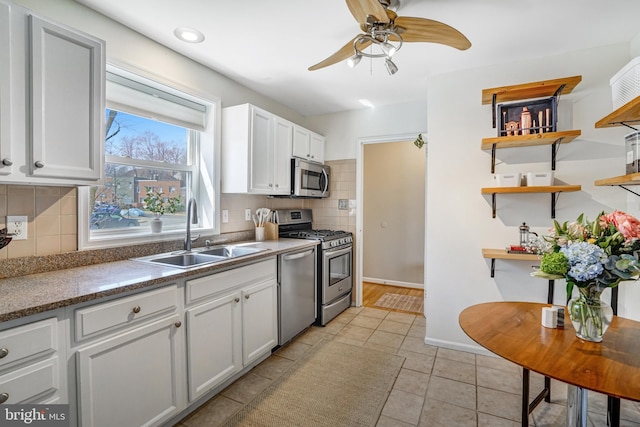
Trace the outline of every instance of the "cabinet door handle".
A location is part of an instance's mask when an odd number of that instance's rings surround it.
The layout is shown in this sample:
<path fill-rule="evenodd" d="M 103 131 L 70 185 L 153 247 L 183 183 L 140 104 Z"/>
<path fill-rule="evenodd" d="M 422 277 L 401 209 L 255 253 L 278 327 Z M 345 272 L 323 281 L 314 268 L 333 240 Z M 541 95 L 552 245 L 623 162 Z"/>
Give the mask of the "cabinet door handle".
<path fill-rule="evenodd" d="M 6 348 L 0 348 L 0 359 L 1 359 L 5 357 L 9 354 L 9 350 Z"/>
<path fill-rule="evenodd" d="M 181 321 L 178 321 L 173 325 L 177 328 L 181 327 L 182 323 Z"/>
<path fill-rule="evenodd" d="M 10 166 L 14 163 L 8 158 L 4 158 L 3 160 L 2 158 L 2 164 L 5 166 Z"/>
<path fill-rule="evenodd" d="M 246 294 L 245 297 L 245 299 L 248 299 L 246 300 L 250 299 L 250 294 Z"/>
<path fill-rule="evenodd" d="M 34 166 L 37 168 L 43 168 L 45 166 L 43 162 L 38 160 L 39 161 L 34 162 Z"/>
<path fill-rule="evenodd" d="M 141 307 L 140 306 L 136 306 L 132 309 L 133 313 L 137 314 L 141 311 Z"/>
<path fill-rule="evenodd" d="M 4 393 L 0 393 L 0 404 L 1 404 L 7 401 L 9 397 L 9 394 L 5 392 Z"/>
<path fill-rule="evenodd" d="M 240 301 L 240 298 L 237 297 L 233 300 L 237 303 L 241 302 Z"/>

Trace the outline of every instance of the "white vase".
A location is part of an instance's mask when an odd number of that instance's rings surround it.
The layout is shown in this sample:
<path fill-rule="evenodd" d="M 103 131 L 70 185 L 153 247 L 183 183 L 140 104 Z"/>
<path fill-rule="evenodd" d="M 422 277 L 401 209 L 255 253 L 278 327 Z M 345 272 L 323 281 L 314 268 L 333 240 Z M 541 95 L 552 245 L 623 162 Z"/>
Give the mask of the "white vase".
<path fill-rule="evenodd" d="M 161 233 L 162 229 L 163 222 L 161 218 L 159 217 L 155 217 L 150 221 L 151 231 L 153 233 Z"/>

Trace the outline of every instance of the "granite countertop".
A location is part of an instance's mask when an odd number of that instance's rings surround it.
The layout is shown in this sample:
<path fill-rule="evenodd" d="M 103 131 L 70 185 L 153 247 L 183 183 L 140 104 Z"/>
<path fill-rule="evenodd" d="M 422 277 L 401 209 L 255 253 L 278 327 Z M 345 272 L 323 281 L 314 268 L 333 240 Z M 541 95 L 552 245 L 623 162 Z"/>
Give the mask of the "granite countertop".
<path fill-rule="evenodd" d="M 187 269 L 169 267 L 131 260 L 118 261 L 8 278 L 0 279 L 0 322 L 7 321 L 113 295 L 154 286 L 204 273 L 212 273 L 252 261 L 270 258 L 279 254 L 294 250 L 317 245 L 317 241 L 294 239 L 280 239 L 271 241 L 255 242 L 255 247 L 261 247 L 269 250 L 257 254 Z"/>

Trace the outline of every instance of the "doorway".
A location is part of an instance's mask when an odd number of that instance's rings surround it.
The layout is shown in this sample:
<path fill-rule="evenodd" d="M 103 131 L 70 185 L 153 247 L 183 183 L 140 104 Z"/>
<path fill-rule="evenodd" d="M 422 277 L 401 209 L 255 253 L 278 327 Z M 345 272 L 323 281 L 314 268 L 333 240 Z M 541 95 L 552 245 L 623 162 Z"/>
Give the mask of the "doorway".
<path fill-rule="evenodd" d="M 391 301 L 399 302 L 400 311 L 405 311 L 409 299 L 413 299 L 412 306 L 419 301 L 423 306 L 424 294 L 424 266 L 426 147 L 418 148 L 414 145 L 416 134 L 365 139 L 360 141 L 359 157 L 357 163 L 357 186 L 358 212 L 356 236 L 357 271 L 356 278 L 356 304 L 394 310 L 399 308 Z M 382 296 L 386 297 L 376 303 Z"/>

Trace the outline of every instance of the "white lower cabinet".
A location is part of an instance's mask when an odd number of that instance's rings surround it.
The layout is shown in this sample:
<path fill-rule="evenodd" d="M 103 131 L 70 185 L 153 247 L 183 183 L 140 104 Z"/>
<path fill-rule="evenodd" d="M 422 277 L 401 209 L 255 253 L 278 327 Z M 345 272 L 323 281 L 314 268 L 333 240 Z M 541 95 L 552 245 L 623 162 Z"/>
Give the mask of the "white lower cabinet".
<path fill-rule="evenodd" d="M 182 356 L 180 335 L 177 331 L 180 324 L 180 316 L 175 314 L 81 349 L 77 351 L 78 392 L 80 425 L 84 427 L 145 426 L 157 426 L 183 410 L 181 368 Z"/>
<path fill-rule="evenodd" d="M 188 378 L 189 400 L 193 401 L 224 381 L 242 369 L 241 313 L 240 292 L 232 292 L 188 310 L 186 317 L 188 328 L 187 336 L 188 346 Z"/>
<path fill-rule="evenodd" d="M 205 398 L 241 376 L 270 355 L 278 340 L 277 315 L 277 258 L 268 259 L 178 283 L 169 283 L 103 302 L 89 303 L 63 309 L 53 317 L 36 316 L 0 331 L 0 403 L 30 403 L 37 404 L 70 403 L 71 425 L 83 427 L 129 427 L 170 425 Z"/>
<path fill-rule="evenodd" d="M 58 318 L 51 318 L 0 331 L 0 404 L 46 403 L 50 401 L 66 400 L 60 396 L 61 391 L 66 393 L 64 364 L 59 359 L 58 350 L 59 346 L 58 337 Z"/>
<path fill-rule="evenodd" d="M 178 286 L 174 284 L 111 301 L 75 309 L 76 342 L 81 342 L 75 353 L 78 415 L 79 425 L 86 427 L 138 426 L 157 426 L 168 420 L 183 410 L 185 405 L 184 378 L 184 336 L 180 306 L 180 295 Z"/>
<path fill-rule="evenodd" d="M 275 278 L 256 285 L 248 287 L 242 290 L 242 326 L 243 348 L 243 364 L 247 365 L 254 361 L 277 345 L 277 283 Z"/>
<path fill-rule="evenodd" d="M 277 344 L 277 265 L 276 258 L 188 281 L 186 283 L 187 304 L 194 303 L 193 307 L 186 310 L 187 328 L 187 344 L 189 401 L 193 401 L 222 383 L 271 352 Z"/>

